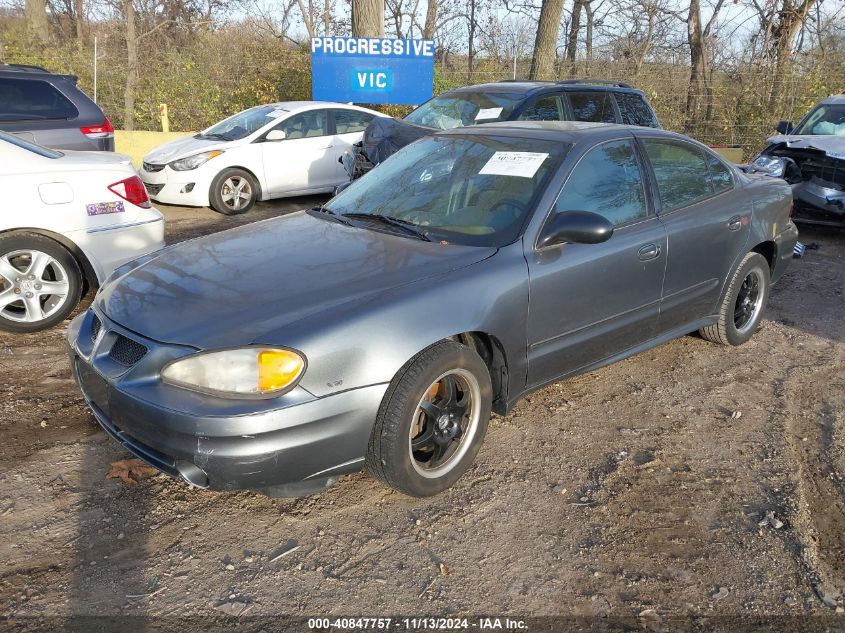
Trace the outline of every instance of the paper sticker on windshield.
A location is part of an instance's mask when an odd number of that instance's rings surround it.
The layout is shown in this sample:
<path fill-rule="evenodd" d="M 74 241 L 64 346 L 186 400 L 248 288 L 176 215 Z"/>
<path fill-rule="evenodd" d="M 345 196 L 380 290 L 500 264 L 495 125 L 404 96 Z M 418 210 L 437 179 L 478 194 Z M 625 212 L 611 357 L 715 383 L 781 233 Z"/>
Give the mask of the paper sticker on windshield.
<path fill-rule="evenodd" d="M 532 178 L 545 160 L 550 155 L 546 153 L 522 152 L 495 152 L 493 155 L 478 173 L 484 175 L 499 175 Z"/>
<path fill-rule="evenodd" d="M 498 119 L 500 116 L 503 109 L 501 106 L 497 108 L 483 108 L 479 110 L 475 117 L 475 121 Z"/>
<path fill-rule="evenodd" d="M 266 117 L 277 119 L 282 117 L 288 114 L 288 111 L 281 109 L 277 109 L 267 113 Z"/>
<path fill-rule="evenodd" d="M 122 201 L 114 201 L 112 202 L 92 203 L 86 205 L 87 215 L 92 216 L 126 212 Z"/>

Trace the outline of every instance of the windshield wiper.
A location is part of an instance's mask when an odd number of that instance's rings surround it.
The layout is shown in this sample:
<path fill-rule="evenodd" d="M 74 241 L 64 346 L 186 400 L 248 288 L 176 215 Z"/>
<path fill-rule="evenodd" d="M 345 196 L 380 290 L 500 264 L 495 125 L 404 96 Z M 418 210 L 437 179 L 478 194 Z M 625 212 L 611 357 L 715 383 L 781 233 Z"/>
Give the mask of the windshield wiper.
<path fill-rule="evenodd" d="M 340 223 L 348 226 L 352 226 L 352 223 L 341 214 L 328 207 L 324 205 L 320 207 L 314 207 L 310 210 L 317 212 L 323 213 L 328 215 Z"/>
<path fill-rule="evenodd" d="M 432 241 L 427 232 L 417 227 L 417 225 L 409 221 L 394 217 L 375 214 L 359 213 L 347 213 L 342 215 L 345 217 L 350 218 L 376 221 L 394 227 L 402 229 L 407 233 L 411 234 L 424 241 Z"/>
<path fill-rule="evenodd" d="M 198 136 L 202 138 L 213 139 L 219 139 L 225 141 L 231 141 L 235 139 L 225 134 L 221 133 L 212 133 L 210 134 L 203 134 Z"/>

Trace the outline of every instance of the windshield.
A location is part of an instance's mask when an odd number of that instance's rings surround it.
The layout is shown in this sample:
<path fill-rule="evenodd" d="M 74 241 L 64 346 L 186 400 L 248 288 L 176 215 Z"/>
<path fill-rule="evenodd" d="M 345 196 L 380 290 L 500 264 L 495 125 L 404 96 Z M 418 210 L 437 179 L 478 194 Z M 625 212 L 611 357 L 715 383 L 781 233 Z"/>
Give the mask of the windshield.
<path fill-rule="evenodd" d="M 792 133 L 796 135 L 826 135 L 845 136 L 845 104 L 829 104 L 819 106 L 808 115 L 798 126 Z"/>
<path fill-rule="evenodd" d="M 65 155 L 61 152 L 50 149 L 29 141 L 17 136 L 0 131 L 0 139 L 8 142 L 18 147 L 36 154 L 45 158 L 56 159 Z"/>
<path fill-rule="evenodd" d="M 356 224 L 371 216 L 384 216 L 417 228 L 427 239 L 448 241 L 466 245 L 499 246 L 515 241 L 549 179 L 572 145 L 555 141 L 497 136 L 463 135 L 447 135 L 424 138 L 404 148 L 336 196 L 326 205 L 332 213 L 353 217 Z M 366 223 L 367 228 L 382 227 L 374 223 Z"/>
<path fill-rule="evenodd" d="M 432 128 L 447 129 L 484 123 L 508 120 L 515 107 L 523 100 L 523 96 L 518 94 L 500 93 L 460 92 L 441 95 L 423 104 L 404 118 L 408 122 Z"/>
<path fill-rule="evenodd" d="M 252 108 L 241 112 L 230 117 L 198 134 L 195 138 L 212 138 L 224 140 L 238 140 L 249 136 L 273 121 L 289 114 L 287 110 L 275 105 L 266 105 Z"/>

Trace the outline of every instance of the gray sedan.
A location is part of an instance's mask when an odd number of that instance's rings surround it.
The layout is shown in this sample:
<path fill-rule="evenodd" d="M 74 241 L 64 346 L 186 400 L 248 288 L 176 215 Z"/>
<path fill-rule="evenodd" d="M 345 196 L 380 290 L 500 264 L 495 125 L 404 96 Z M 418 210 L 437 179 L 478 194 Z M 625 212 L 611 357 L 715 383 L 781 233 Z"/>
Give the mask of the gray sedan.
<path fill-rule="evenodd" d="M 494 124 L 445 132 L 412 143 L 320 208 L 253 224 L 178 245 L 122 267 L 103 285 L 90 309 L 73 321 L 67 334 L 74 374 L 99 424 L 130 451 L 170 475 L 209 489 L 258 489 L 272 495 L 299 495 L 323 489 L 343 474 L 364 468 L 388 485 L 412 496 L 434 495 L 455 483 L 476 457 L 492 411 L 504 416 L 525 394 L 555 380 L 606 365 L 696 330 L 706 339 L 731 346 L 747 342 L 760 324 L 771 286 L 786 270 L 798 232 L 790 219 L 791 191 L 784 181 L 745 175 L 698 142 L 661 130 L 601 124 L 527 122 Z"/>

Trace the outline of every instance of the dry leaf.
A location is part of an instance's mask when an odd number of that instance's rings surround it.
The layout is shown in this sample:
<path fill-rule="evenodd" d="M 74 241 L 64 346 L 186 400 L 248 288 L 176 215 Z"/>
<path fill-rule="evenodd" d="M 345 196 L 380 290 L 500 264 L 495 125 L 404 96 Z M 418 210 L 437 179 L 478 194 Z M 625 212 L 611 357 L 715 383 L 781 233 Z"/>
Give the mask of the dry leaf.
<path fill-rule="evenodd" d="M 441 575 L 445 576 L 449 573 L 449 569 L 448 568 L 445 564 L 441 562 L 439 565 L 439 568 Z"/>
<path fill-rule="evenodd" d="M 157 470 L 149 466 L 140 459 L 128 459 L 114 462 L 111 465 L 111 469 L 106 476 L 107 479 L 119 479 L 128 485 L 136 485 L 138 480 L 156 474 Z"/>

